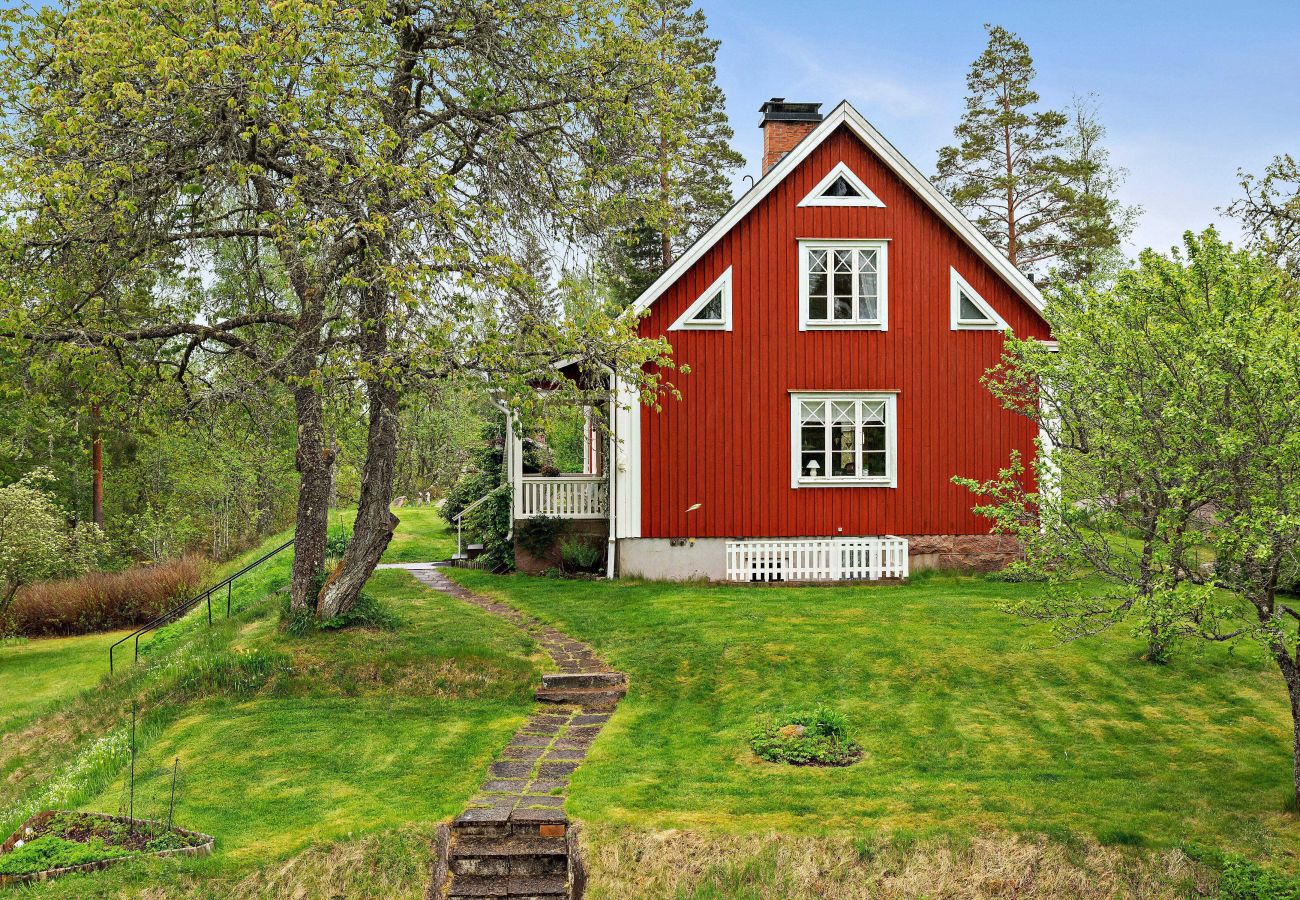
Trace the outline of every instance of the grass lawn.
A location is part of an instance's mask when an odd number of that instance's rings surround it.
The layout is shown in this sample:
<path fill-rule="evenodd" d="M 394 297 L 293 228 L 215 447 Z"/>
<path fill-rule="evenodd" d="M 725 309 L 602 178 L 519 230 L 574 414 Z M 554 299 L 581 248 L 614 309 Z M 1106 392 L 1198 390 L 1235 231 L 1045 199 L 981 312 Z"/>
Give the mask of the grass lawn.
<path fill-rule="evenodd" d="M 588 642 L 631 677 L 631 691 L 574 779 L 569 812 L 600 827 L 713 829 L 722 832 L 853 833 L 908 840 L 939 835 L 973 836 L 993 830 L 1045 834 L 1067 841 L 1080 837 L 1118 846 L 1172 847 L 1187 843 L 1241 852 L 1292 872 L 1300 870 L 1300 823 L 1282 810 L 1291 775 L 1289 713 L 1278 673 L 1265 662 L 1219 647 L 1185 652 L 1163 668 L 1140 662 L 1142 644 L 1123 632 L 1058 648 L 1044 629 L 1001 613 L 998 602 L 1037 587 L 959 576 L 922 576 L 905 585 L 770 588 L 556 580 L 459 570 L 453 577 L 475 590 L 498 596 Z M 824 702 L 846 714 L 866 756 L 848 769 L 796 768 L 760 762 L 746 746 L 752 725 L 768 711 Z"/>
<path fill-rule="evenodd" d="M 128 632 L 121 631 L 71 637 L 40 638 L 0 644 L 0 730 L 0 734 L 18 729 L 42 712 L 74 696 L 97 682 L 107 671 L 107 646 Z"/>
<path fill-rule="evenodd" d="M 175 822 L 217 836 L 216 853 L 208 859 L 135 862 L 97 874 L 57 880 L 30 890 L 34 896 L 118 896 L 152 892 L 149 896 L 420 896 L 427 883 L 428 841 L 433 825 L 460 810 L 497 754 L 529 711 L 541 664 L 536 645 L 524 633 L 471 606 L 425 588 L 403 571 L 378 572 L 367 589 L 401 620 L 394 630 L 355 629 L 291 636 L 278 629 L 279 587 L 288 580 L 288 555 L 256 571 L 236 589 L 235 616 L 208 629 L 205 616 L 191 616 L 142 643 L 142 667 L 67 705 L 49 727 L 91 715 L 92 705 L 117 704 L 112 720 L 98 725 L 118 729 L 127 698 L 159 690 L 171 701 L 152 712 L 137 767 L 136 815 L 165 815 L 169 767 L 180 759 Z M 19 808 L 25 796 L 75 777 L 94 737 L 82 735 L 79 753 L 13 784 L 0 785 L 0 812 Z M 123 802 L 126 767 L 116 765 L 92 774 L 67 795 L 75 807 L 117 813 Z M 270 672 L 243 685 L 249 659 L 270 660 Z"/>
<path fill-rule="evenodd" d="M 383 563 L 404 563 L 448 560 L 456 550 L 456 534 L 434 506 L 413 507 L 409 506 L 394 510 L 400 521 L 398 528 L 382 559 Z M 344 510 L 330 513 L 331 528 L 342 525 L 350 528 L 355 515 L 355 510 Z"/>

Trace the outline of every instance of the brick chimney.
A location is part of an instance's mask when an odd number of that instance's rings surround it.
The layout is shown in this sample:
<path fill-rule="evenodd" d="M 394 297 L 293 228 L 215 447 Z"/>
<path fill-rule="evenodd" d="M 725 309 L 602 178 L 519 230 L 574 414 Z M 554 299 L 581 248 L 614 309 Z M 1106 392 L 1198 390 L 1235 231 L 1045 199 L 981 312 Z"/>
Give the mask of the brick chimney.
<path fill-rule="evenodd" d="M 787 103 L 784 98 L 774 97 L 759 108 L 762 115 L 760 125 L 764 133 L 763 170 L 764 174 L 793 148 L 822 121 L 823 115 L 819 112 L 821 103 Z"/>

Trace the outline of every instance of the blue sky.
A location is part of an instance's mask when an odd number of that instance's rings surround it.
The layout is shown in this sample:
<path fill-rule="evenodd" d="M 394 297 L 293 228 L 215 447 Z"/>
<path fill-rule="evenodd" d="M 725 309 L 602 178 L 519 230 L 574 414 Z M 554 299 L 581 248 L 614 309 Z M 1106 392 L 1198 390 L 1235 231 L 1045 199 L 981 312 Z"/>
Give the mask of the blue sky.
<path fill-rule="evenodd" d="M 1231 236 L 1238 232 L 1215 211 L 1238 196 L 1237 169 L 1258 171 L 1277 153 L 1300 154 L 1300 2 L 1108 2 L 950 2 L 780 2 L 776 0 L 700 0 L 714 37 L 721 40 L 717 69 L 739 149 L 749 162 L 741 174 L 758 175 L 761 144 L 757 108 L 769 96 L 824 103 L 824 112 L 847 98 L 928 176 L 933 173 L 938 148 L 947 143 L 963 108 L 966 71 L 985 45 L 984 22 L 998 23 L 1018 33 L 1029 45 L 1038 70 L 1037 87 L 1045 103 L 1065 107 L 1074 95 L 1095 93 L 1114 162 L 1129 172 L 1121 198 L 1145 208 L 1129 250 L 1149 246 L 1167 250 L 1186 229 L 1218 224 Z"/>

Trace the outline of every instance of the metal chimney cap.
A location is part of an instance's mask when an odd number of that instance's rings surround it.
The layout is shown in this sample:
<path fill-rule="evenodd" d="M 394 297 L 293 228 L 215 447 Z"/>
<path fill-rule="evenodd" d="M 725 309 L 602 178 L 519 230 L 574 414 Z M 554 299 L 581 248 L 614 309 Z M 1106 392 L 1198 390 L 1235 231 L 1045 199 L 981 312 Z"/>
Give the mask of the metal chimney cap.
<path fill-rule="evenodd" d="M 763 114 L 760 126 L 769 122 L 794 122 L 817 123 L 823 120 L 823 116 L 820 110 L 822 103 L 787 103 L 783 97 L 774 97 L 762 104 L 759 111 Z"/>

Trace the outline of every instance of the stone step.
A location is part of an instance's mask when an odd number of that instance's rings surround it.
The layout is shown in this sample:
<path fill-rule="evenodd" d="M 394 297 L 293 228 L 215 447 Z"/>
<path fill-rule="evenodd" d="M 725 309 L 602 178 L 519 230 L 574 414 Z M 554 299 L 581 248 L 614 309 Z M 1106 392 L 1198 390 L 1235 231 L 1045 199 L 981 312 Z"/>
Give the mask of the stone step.
<path fill-rule="evenodd" d="M 535 697 L 539 702 L 569 705 L 577 705 L 586 710 L 613 710 L 626 692 L 626 685 L 614 688 L 541 688 L 536 691 Z"/>
<path fill-rule="evenodd" d="M 458 875 L 453 877 L 447 896 L 451 900 L 458 898 L 515 898 L 519 900 L 537 900 L 568 897 L 568 886 L 567 877 L 560 876 L 540 877 L 516 877 L 464 876 Z"/>
<path fill-rule="evenodd" d="M 451 826 L 457 837 L 477 836 L 497 838 L 508 837 L 513 833 L 509 819 L 510 810 L 506 808 L 471 808 L 465 810 L 454 819 Z"/>
<path fill-rule="evenodd" d="M 546 674 L 542 676 L 542 689 L 552 689 L 615 688 L 622 687 L 626 690 L 627 678 L 623 673 L 613 672 L 592 672 L 588 673 L 568 673 Z"/>
<path fill-rule="evenodd" d="M 565 877 L 568 871 L 568 859 L 566 855 L 525 855 L 509 857 L 503 856 L 462 856 L 453 854 L 448 863 L 449 870 L 457 876 L 478 877 Z"/>
<path fill-rule="evenodd" d="M 539 856 L 566 856 L 568 851 L 566 839 L 562 837 L 552 838 L 514 836 L 504 839 L 497 839 L 468 836 L 457 840 L 451 851 L 451 856 L 498 857 Z"/>

